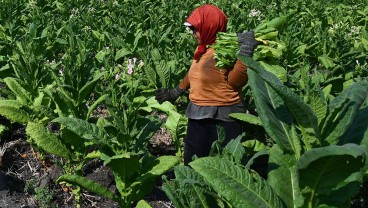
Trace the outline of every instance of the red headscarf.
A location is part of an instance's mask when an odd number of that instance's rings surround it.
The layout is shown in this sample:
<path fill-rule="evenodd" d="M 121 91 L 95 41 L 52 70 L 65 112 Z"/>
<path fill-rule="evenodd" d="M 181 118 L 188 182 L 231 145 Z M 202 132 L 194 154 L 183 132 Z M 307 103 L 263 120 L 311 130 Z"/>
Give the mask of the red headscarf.
<path fill-rule="evenodd" d="M 227 18 L 223 11 L 216 6 L 207 4 L 196 8 L 186 20 L 190 24 L 197 29 L 200 34 L 200 38 L 201 44 L 198 45 L 196 52 L 194 55 L 194 59 L 197 60 L 206 52 L 206 45 L 210 45 L 215 43 L 217 32 L 226 32 L 227 22 Z"/>

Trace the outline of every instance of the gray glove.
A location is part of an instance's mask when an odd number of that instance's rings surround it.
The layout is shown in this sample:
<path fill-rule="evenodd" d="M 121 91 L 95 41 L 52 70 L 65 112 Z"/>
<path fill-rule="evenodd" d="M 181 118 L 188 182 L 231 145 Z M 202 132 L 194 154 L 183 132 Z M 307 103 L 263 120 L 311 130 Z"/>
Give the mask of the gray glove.
<path fill-rule="evenodd" d="M 240 48 L 239 55 L 244 55 L 250 57 L 252 57 L 255 49 L 260 43 L 260 42 L 256 40 L 254 35 L 254 31 L 249 31 L 242 33 L 238 33 L 238 41 L 240 45 Z"/>
<path fill-rule="evenodd" d="M 156 92 L 155 100 L 156 99 L 161 105 L 164 101 L 168 101 L 172 103 L 175 102 L 178 97 L 184 93 L 184 89 L 183 91 L 179 86 L 173 89 L 163 88 L 158 89 Z"/>

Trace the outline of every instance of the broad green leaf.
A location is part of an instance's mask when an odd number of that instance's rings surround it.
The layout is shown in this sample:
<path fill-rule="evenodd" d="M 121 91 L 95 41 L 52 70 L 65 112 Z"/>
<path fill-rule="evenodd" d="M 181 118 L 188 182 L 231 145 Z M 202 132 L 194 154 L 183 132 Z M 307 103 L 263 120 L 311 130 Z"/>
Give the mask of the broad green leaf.
<path fill-rule="evenodd" d="M 92 33 L 94 36 L 95 37 L 100 41 L 104 41 L 104 34 L 101 33 L 95 30 L 92 30 Z"/>
<path fill-rule="evenodd" d="M 336 63 L 335 65 L 334 60 L 326 55 L 321 55 L 323 56 L 319 56 L 318 59 L 324 67 L 328 69 L 331 68 L 335 67 Z"/>
<path fill-rule="evenodd" d="M 263 179 L 257 174 L 234 164 L 227 160 L 219 158 L 203 157 L 205 158 L 200 158 L 194 161 L 189 164 L 193 169 L 203 176 L 204 180 L 220 195 L 225 198 L 235 207 L 259 208 L 266 207 L 274 208 L 285 207 L 280 199 L 274 192 L 264 179 Z"/>
<path fill-rule="evenodd" d="M 165 61 L 161 60 L 161 61 L 154 63 L 156 64 L 155 66 L 156 72 L 158 76 L 161 86 L 161 87 L 165 88 L 169 87 L 170 78 L 171 76 L 171 72 L 170 67 L 167 66 L 171 63 L 165 63 Z"/>
<path fill-rule="evenodd" d="M 47 128 L 42 125 L 38 123 L 29 122 L 27 125 L 26 132 L 29 137 L 37 144 L 37 146 L 41 148 L 47 152 L 62 157 L 69 159 L 73 157 L 71 156 L 73 155 L 59 139 L 57 136 L 50 132 L 49 132 Z"/>
<path fill-rule="evenodd" d="M 267 176 L 267 180 L 269 184 L 274 190 L 277 195 L 281 198 L 288 208 L 297 207 L 302 207 L 304 200 L 301 194 L 301 191 L 299 187 L 299 183 L 298 179 L 299 179 L 298 173 L 296 167 L 296 160 L 294 155 L 286 154 L 282 152 L 278 145 L 274 145 L 269 152 L 269 168 L 268 166 L 269 171 Z"/>
<path fill-rule="evenodd" d="M 46 94 L 50 97 L 55 105 L 55 109 L 54 111 L 60 116 L 65 116 L 69 115 L 69 110 L 68 106 L 60 97 L 57 93 L 53 93 L 53 92 L 50 88 L 50 86 L 47 87 L 43 89 Z"/>
<path fill-rule="evenodd" d="M 176 156 L 160 156 L 154 160 L 154 162 L 152 165 L 152 169 L 147 172 L 143 178 L 149 177 L 153 175 L 154 176 L 158 176 L 163 174 L 179 163 L 180 163 L 180 157 Z"/>
<path fill-rule="evenodd" d="M 0 114 L 8 119 L 13 122 L 24 123 L 26 123 L 32 120 L 30 116 L 27 112 L 16 107 L 4 106 L 0 106 Z"/>
<path fill-rule="evenodd" d="M 104 133 L 95 125 L 84 120 L 75 118 L 67 117 L 59 117 L 55 119 L 51 122 L 59 123 L 63 125 L 69 130 L 73 132 L 83 138 L 87 139 L 91 135 L 101 139 L 104 137 Z"/>
<path fill-rule="evenodd" d="M 248 71 L 248 75 L 254 76 L 253 71 L 265 81 L 269 86 L 268 88 L 272 88 L 273 91 L 268 90 L 273 94 L 277 93 L 277 96 L 280 96 L 287 107 L 288 111 L 290 111 L 297 122 L 302 132 L 303 140 L 309 150 L 313 146 L 319 146 L 320 142 L 320 134 L 318 126 L 318 121 L 316 116 L 310 107 L 303 100 L 303 99 L 296 94 L 290 89 L 282 84 L 273 74 L 266 71 L 255 61 L 251 58 L 243 56 L 240 56 L 240 59 L 253 70 Z M 257 83 L 251 80 L 255 78 L 249 77 L 250 84 L 253 83 L 252 91 L 258 91 L 257 87 L 256 89 Z M 261 94 L 265 94 L 266 90 L 264 86 L 260 93 Z M 264 118 L 261 117 L 262 122 L 267 119 L 267 114 L 264 114 Z M 271 101 L 268 105 L 273 103 L 275 99 L 271 100 Z M 285 118 L 279 117 L 280 120 L 285 120 Z M 266 107 L 265 104 L 260 108 Z M 260 110 L 258 106 L 256 110 Z M 260 81 L 259 77 L 257 80 Z"/>
<path fill-rule="evenodd" d="M 44 99 L 44 95 L 45 96 L 44 92 L 39 92 L 37 97 L 35 98 L 34 98 L 32 107 L 37 107 L 41 106 Z"/>
<path fill-rule="evenodd" d="M 5 107 L 12 107 L 16 109 L 18 109 L 22 107 L 24 105 L 22 104 L 16 100 L 0 100 L 0 108 Z"/>
<path fill-rule="evenodd" d="M 307 97 L 307 102 L 313 111 L 316 115 L 318 119 L 318 123 L 319 123 L 326 117 L 327 109 L 327 102 L 322 92 L 320 91 L 311 91 Z"/>
<path fill-rule="evenodd" d="M 355 144 L 348 144 L 341 146 L 332 145 L 325 147 L 315 148 L 304 153 L 301 157 L 297 164 L 299 174 L 300 188 L 305 192 L 303 193 L 308 203 L 314 204 L 316 200 L 322 200 L 331 205 L 336 205 L 343 204 L 356 194 L 363 179 L 363 168 L 365 164 L 366 156 L 364 149 L 360 146 Z"/>
<path fill-rule="evenodd" d="M 16 78 L 10 77 L 8 77 L 4 79 L 4 81 L 6 84 L 12 91 L 16 96 L 16 99 L 21 103 L 24 105 L 28 105 L 31 100 L 32 95 L 25 89 L 24 89 Z"/>
<path fill-rule="evenodd" d="M 6 64 L 0 68 L 0 72 L 3 72 L 9 69 L 10 69 L 10 68 L 9 64 Z"/>
<path fill-rule="evenodd" d="M 83 154 L 89 150 L 86 149 L 90 148 L 85 144 L 87 144 L 84 138 L 81 137 L 81 136 L 66 128 L 61 128 L 63 129 L 60 129 L 61 134 L 60 135 L 62 140 L 64 144 L 66 144 L 72 148 L 75 153 L 81 153 Z"/>
<path fill-rule="evenodd" d="M 259 61 L 260 65 L 265 69 L 270 72 L 276 75 L 282 82 L 286 82 L 287 80 L 287 72 L 284 68 L 279 65 L 272 65 L 267 63 L 263 61 Z"/>
<path fill-rule="evenodd" d="M 215 207 L 219 207 L 215 202 L 219 200 L 214 197 L 213 192 L 210 188 L 204 181 L 201 175 L 200 175 L 192 169 L 187 166 L 175 166 L 174 169 L 175 175 L 175 179 L 167 182 L 163 187 L 163 189 L 168 196 L 173 202 L 176 207 L 190 207 L 194 208 L 199 207 L 206 207 L 210 208 Z"/>
<path fill-rule="evenodd" d="M 291 14 L 292 16 L 295 12 L 291 11 L 288 15 L 285 15 L 277 17 L 274 18 L 269 21 L 266 22 L 258 25 L 254 30 L 256 32 L 257 32 L 261 30 L 266 28 L 270 28 L 281 29 L 288 21 L 290 17 Z"/>
<path fill-rule="evenodd" d="M 136 29 L 135 36 L 135 37 L 133 45 L 133 51 L 136 49 L 140 40 L 143 36 L 143 32 L 142 29 L 138 29 L 137 31 Z"/>
<path fill-rule="evenodd" d="M 362 37 L 361 40 L 363 45 L 366 51 L 367 49 L 368 51 L 368 40 L 366 38 Z"/>
<path fill-rule="evenodd" d="M 93 91 L 96 86 L 96 83 L 100 81 L 100 80 L 103 75 L 101 72 L 99 75 L 95 77 L 95 78 L 84 85 L 79 91 L 77 103 L 82 103 L 86 100 L 90 98 L 89 97 Z"/>
<path fill-rule="evenodd" d="M 259 117 L 255 116 L 251 114 L 241 113 L 233 113 L 229 114 L 230 117 L 246 122 L 252 124 L 260 126 L 262 126 L 262 123 Z"/>
<path fill-rule="evenodd" d="M 341 144 L 354 143 L 360 145 L 364 145 L 366 149 L 367 154 L 368 152 L 368 107 L 365 107 L 359 110 L 354 118 L 354 120 L 349 128 L 345 133 L 340 140 L 338 144 L 343 145 Z"/>
<path fill-rule="evenodd" d="M 364 102 L 368 95 L 368 81 L 362 81 L 360 82 L 354 83 L 351 87 L 345 90 L 339 95 L 332 100 L 329 106 L 329 114 L 324 122 L 322 131 L 326 141 L 330 144 L 334 144 L 338 143 L 343 134 L 350 128 L 356 114 L 360 107 Z"/>
<path fill-rule="evenodd" d="M 112 156 L 109 156 L 103 153 L 102 153 L 100 158 L 104 161 L 104 164 L 108 166 L 115 173 L 125 181 L 127 182 L 128 178 L 133 174 L 139 171 L 139 169 L 140 165 L 138 156 L 134 154 L 128 153 L 120 154 Z M 132 183 L 134 182 L 133 180 Z"/>
<path fill-rule="evenodd" d="M 131 54 L 131 53 L 128 49 L 124 48 L 119 50 L 116 52 L 116 54 L 114 60 L 117 61 L 119 59 Z"/>
<path fill-rule="evenodd" d="M 101 152 L 99 151 L 93 151 L 89 153 L 85 156 L 85 159 L 96 159 L 101 157 Z"/>
<path fill-rule="evenodd" d="M 182 195 L 182 193 L 177 190 L 181 190 L 179 184 L 179 182 L 175 180 L 169 181 L 167 180 L 166 176 L 163 176 L 163 180 L 166 182 L 162 185 L 162 189 L 165 193 L 167 197 L 168 197 L 175 207 L 187 207 L 185 201 L 187 195 Z"/>
<path fill-rule="evenodd" d="M 73 114 L 73 111 L 76 110 L 76 102 L 74 99 L 66 89 L 63 88 L 66 86 L 61 86 L 59 85 L 54 93 L 50 95 L 55 103 L 62 112 L 64 114 L 68 115 Z"/>
<path fill-rule="evenodd" d="M 148 99 L 147 98 L 146 102 L 148 106 L 144 107 L 141 107 L 141 109 L 151 113 L 153 109 L 156 109 L 166 113 L 168 117 L 165 124 L 165 128 L 168 129 L 172 136 L 176 136 L 178 129 L 181 123 L 179 122 L 186 118 L 178 112 L 175 106 L 169 102 L 165 102 L 161 104 L 159 104 L 155 98 L 153 97 L 152 97 Z"/>
<path fill-rule="evenodd" d="M 178 179 L 179 181 L 183 181 L 187 180 L 199 183 L 204 183 L 204 181 L 201 175 L 200 175 L 195 171 L 189 167 L 187 166 L 176 166 L 174 167 L 175 179 Z"/>
<path fill-rule="evenodd" d="M 101 96 L 89 107 L 87 114 L 86 119 L 88 119 L 94 110 L 102 103 L 109 97 L 109 94 L 105 94 Z"/>
<path fill-rule="evenodd" d="M 98 62 L 102 63 L 104 61 L 106 54 L 107 54 L 105 50 L 102 50 L 98 52 L 95 56 L 95 58 L 96 58 Z"/>
<path fill-rule="evenodd" d="M 141 200 L 137 203 L 136 208 L 152 208 L 152 207 L 149 203 L 142 199 L 143 200 Z"/>
<path fill-rule="evenodd" d="M 290 152 L 294 152 L 297 150 L 296 146 L 293 142 L 295 138 L 292 138 L 291 130 L 291 126 L 293 122 L 292 115 L 287 109 L 281 98 L 276 92 L 253 71 L 249 69 L 248 73 L 249 79 L 249 84 L 252 90 L 254 96 L 255 102 L 259 116 L 266 131 L 275 142 L 285 151 Z"/>
<path fill-rule="evenodd" d="M 255 139 L 251 140 L 249 140 L 242 142 L 242 144 L 246 150 L 246 151 L 251 152 L 258 152 L 260 151 L 269 149 L 269 147 L 268 147 L 263 143 Z"/>
<path fill-rule="evenodd" d="M 100 184 L 88 178 L 82 176 L 69 174 L 65 174 L 65 175 L 60 176 L 57 180 L 58 183 L 65 182 L 71 183 L 71 184 L 80 186 L 81 187 L 87 190 L 100 195 L 109 199 L 111 199 L 118 202 L 119 201 L 119 197 L 107 188 Z"/>
<path fill-rule="evenodd" d="M 174 156 L 161 156 L 153 161 L 152 167 L 150 170 L 139 177 L 131 184 L 132 192 L 132 193 L 136 193 L 132 197 L 133 201 L 137 200 L 142 197 L 143 197 L 151 191 L 154 185 L 155 180 L 157 177 L 162 175 L 172 168 L 180 162 L 180 157 Z M 129 168 L 131 167 L 126 167 Z"/>
<path fill-rule="evenodd" d="M 241 142 L 241 138 L 239 136 L 238 138 L 230 140 L 223 150 L 223 155 L 225 155 L 231 158 L 231 160 L 237 164 L 241 164 L 242 162 L 242 160 L 245 154 L 245 150 Z"/>

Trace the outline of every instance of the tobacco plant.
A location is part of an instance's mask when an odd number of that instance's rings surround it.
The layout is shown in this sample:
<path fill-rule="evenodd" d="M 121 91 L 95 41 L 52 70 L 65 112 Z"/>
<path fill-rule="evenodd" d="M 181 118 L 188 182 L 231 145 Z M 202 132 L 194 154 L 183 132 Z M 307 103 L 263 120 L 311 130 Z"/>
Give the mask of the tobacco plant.
<path fill-rule="evenodd" d="M 259 176 L 256 172 L 251 170 L 249 164 L 244 165 L 222 157 L 206 157 L 195 160 L 189 164 L 218 195 L 229 203 L 231 207 L 344 207 L 349 206 L 350 200 L 357 192 L 367 175 L 367 131 L 368 122 L 366 118 L 367 112 L 366 100 L 368 93 L 368 84 L 367 80 L 355 83 L 333 99 L 327 106 L 321 101 L 322 97 L 316 98 L 314 102 L 309 105 L 290 89 L 285 86 L 272 74 L 266 71 L 255 61 L 246 57 L 241 57 L 242 61 L 252 69 L 248 71 L 250 84 L 260 119 L 267 133 L 275 143 L 267 153 L 269 155 L 268 172 L 266 179 Z M 257 154 L 249 162 L 259 156 Z M 185 179 L 178 183 L 185 183 Z M 243 155 L 245 150 L 240 151 Z"/>
<path fill-rule="evenodd" d="M 116 185 L 119 194 L 116 194 L 96 182 L 79 175 L 67 174 L 62 176 L 58 179 L 59 183 L 64 181 L 69 183 L 74 184 L 91 191 L 118 202 L 121 207 L 129 207 L 133 202 L 137 202 L 150 192 L 155 184 L 155 179 L 166 172 L 172 167 L 179 162 L 179 158 L 175 156 L 162 156 L 156 159 L 148 153 L 146 147 L 142 144 L 138 144 L 141 139 L 147 140 L 155 132 L 153 126 L 158 127 L 153 120 L 146 118 L 137 119 L 136 128 L 139 132 L 129 132 L 142 138 L 132 138 L 130 134 L 123 129 L 119 129 L 119 125 L 114 125 L 114 122 L 110 122 L 106 119 L 100 118 L 96 125 L 79 119 L 67 118 L 58 118 L 53 121 L 59 123 L 64 127 L 80 137 L 97 145 L 98 149 L 97 153 L 99 157 L 113 172 Z"/>

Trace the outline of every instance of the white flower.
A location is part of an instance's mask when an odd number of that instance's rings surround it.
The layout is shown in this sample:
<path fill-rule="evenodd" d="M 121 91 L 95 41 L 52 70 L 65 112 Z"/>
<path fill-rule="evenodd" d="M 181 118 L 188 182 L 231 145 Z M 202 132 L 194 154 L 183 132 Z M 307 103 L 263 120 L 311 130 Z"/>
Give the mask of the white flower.
<path fill-rule="evenodd" d="M 144 64 L 143 60 L 140 60 L 138 66 L 140 69 Z"/>
<path fill-rule="evenodd" d="M 128 74 L 132 74 L 133 72 L 134 65 L 130 63 L 128 66 L 128 72 L 127 70 Z"/>
<path fill-rule="evenodd" d="M 129 65 L 133 65 L 133 59 L 128 59 L 128 63 Z"/>
<path fill-rule="evenodd" d="M 249 12 L 248 17 L 257 17 L 261 15 L 261 11 L 254 9 L 252 9 L 250 13 Z"/>
<path fill-rule="evenodd" d="M 361 28 L 356 26 L 352 26 L 350 31 L 351 32 L 347 34 L 350 36 L 357 35 L 361 34 L 360 33 Z"/>
<path fill-rule="evenodd" d="M 115 80 L 118 80 L 120 78 L 120 74 L 118 73 L 116 74 L 115 75 Z"/>
<path fill-rule="evenodd" d="M 64 75 L 63 72 L 64 71 L 63 68 L 59 68 L 59 70 L 58 71 L 60 76 L 63 76 Z"/>

